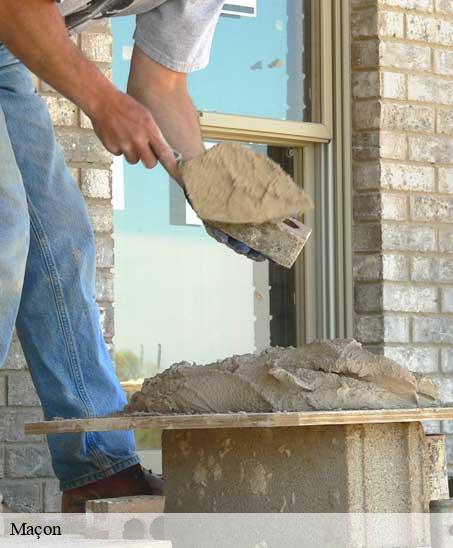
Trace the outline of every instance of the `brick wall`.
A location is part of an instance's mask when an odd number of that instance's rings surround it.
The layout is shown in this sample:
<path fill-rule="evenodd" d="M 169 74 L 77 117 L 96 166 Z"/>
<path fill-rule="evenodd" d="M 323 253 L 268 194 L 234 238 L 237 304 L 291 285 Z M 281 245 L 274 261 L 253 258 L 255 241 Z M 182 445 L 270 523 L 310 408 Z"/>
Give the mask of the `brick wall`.
<path fill-rule="evenodd" d="M 355 323 L 356 337 L 374 350 L 397 360 L 413 370 L 432 375 L 438 384 L 442 402 L 453 401 L 453 2 L 449 0 L 350 0 L 352 9 L 354 211 L 354 242 Z M 453 434 L 453 423 L 444 423 L 444 432 Z M 453 438 L 449 442 L 449 460 L 453 463 Z M 431 422 L 427 427 L 436 431 L 440 425 Z"/>
<path fill-rule="evenodd" d="M 58 483 L 53 474 L 47 445 L 43 436 L 23 436 L 23 423 L 43 418 L 42 413 L 19 343 L 15 337 L 5 369 L 0 370 L 0 492 L 9 506 L 16 511 L 60 511 L 60 496 Z M 86 116 L 76 107 L 42 82 L 36 82 L 37 88 L 47 102 L 57 133 L 58 139 L 63 148 L 74 177 L 85 196 L 95 229 L 98 249 L 97 258 L 97 294 L 106 339 L 110 344 L 113 336 L 113 214 L 111 202 L 111 158 L 97 139 Z M 74 38 L 90 59 L 96 62 L 106 74 L 110 74 L 112 47 L 109 26 L 105 23 L 100 23 Z"/>

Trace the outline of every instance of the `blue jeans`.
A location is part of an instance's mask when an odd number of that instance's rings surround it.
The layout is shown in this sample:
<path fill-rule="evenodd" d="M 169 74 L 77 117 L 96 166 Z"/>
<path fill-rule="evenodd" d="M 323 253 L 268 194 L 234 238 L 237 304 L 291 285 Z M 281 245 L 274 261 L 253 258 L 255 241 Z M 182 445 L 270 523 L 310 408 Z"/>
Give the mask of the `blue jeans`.
<path fill-rule="evenodd" d="M 70 175 L 56 140 L 46 104 L 35 92 L 29 71 L 5 47 L 0 45 L 0 366 L 4 364 L 15 325 L 46 419 L 58 417 L 81 418 L 110 414 L 122 410 L 126 402 L 124 393 L 118 380 L 101 332 L 98 307 L 95 301 L 95 241 L 82 195 Z M 53 435 L 47 436 L 54 469 L 63 490 L 78 487 L 109 476 L 138 462 L 132 433 L 127 431 Z"/>

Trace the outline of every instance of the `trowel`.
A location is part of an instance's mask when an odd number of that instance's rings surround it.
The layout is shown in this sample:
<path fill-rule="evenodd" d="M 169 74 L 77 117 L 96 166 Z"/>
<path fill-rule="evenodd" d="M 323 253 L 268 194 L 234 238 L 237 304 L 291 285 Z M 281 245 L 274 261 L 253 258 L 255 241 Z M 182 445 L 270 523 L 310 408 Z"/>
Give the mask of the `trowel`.
<path fill-rule="evenodd" d="M 300 254 L 311 233 L 311 229 L 303 224 L 300 219 L 305 212 L 314 208 L 310 198 L 277 163 L 268 158 L 257 153 L 242 145 L 233 143 L 221 143 L 195 158 L 184 161 L 179 153 L 175 152 L 182 176 L 185 194 L 190 204 L 199 217 L 209 226 L 213 227 L 246 244 L 252 249 L 273 261 L 287 268 L 291 268 Z"/>

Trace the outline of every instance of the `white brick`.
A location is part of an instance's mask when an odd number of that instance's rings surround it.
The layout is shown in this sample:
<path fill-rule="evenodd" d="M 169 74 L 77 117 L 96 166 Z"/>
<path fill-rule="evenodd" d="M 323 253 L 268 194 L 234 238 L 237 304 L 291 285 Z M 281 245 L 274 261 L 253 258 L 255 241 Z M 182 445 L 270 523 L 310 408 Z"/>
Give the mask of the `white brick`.
<path fill-rule="evenodd" d="M 439 168 L 438 173 L 438 177 L 439 191 L 445 193 L 453 193 L 453 168 Z"/>
<path fill-rule="evenodd" d="M 404 14 L 402 13 L 390 11 L 380 11 L 378 15 L 378 24 L 377 22 L 379 36 L 400 38 L 404 38 Z"/>
<path fill-rule="evenodd" d="M 382 42 L 379 49 L 380 55 L 380 62 L 381 66 L 386 67 L 415 70 L 429 70 L 431 67 L 431 49 L 428 47 L 410 44 L 403 44 L 392 42 Z"/>
<path fill-rule="evenodd" d="M 406 75 L 401 73 L 391 72 L 381 72 L 381 90 L 383 98 L 389 98 L 398 99 L 402 100 L 406 98 Z"/>
<path fill-rule="evenodd" d="M 453 253 L 453 227 L 447 226 L 441 226 L 439 229 L 439 248 L 440 252 Z"/>
<path fill-rule="evenodd" d="M 386 314 L 384 318 L 384 338 L 385 342 L 390 343 L 405 343 L 409 342 L 410 335 L 409 334 L 409 317 L 405 316 L 399 316 Z"/>
<path fill-rule="evenodd" d="M 446 288 L 441 290 L 441 298 L 442 312 L 451 314 L 452 312 L 453 314 L 453 288 Z"/>
<path fill-rule="evenodd" d="M 453 135 L 453 109 L 438 109 L 437 116 L 437 124 L 438 132 L 450 135 Z"/>
<path fill-rule="evenodd" d="M 412 273 L 412 277 L 413 281 L 439 283 L 453 283 L 453 258 L 446 256 L 429 257 L 419 256 L 413 256 Z"/>
<path fill-rule="evenodd" d="M 453 348 L 442 348 L 441 353 L 441 368 L 443 372 L 448 373 L 453 373 Z M 453 426 L 453 422 L 452 420 L 452 424 Z"/>
<path fill-rule="evenodd" d="M 450 76 L 453 75 L 453 51 L 449 50 L 434 50 L 434 63 L 435 71 L 441 74 Z"/>
<path fill-rule="evenodd" d="M 408 76 L 408 94 L 409 100 L 431 102 L 429 103 L 453 104 L 453 81 L 450 79 L 446 79 L 438 76 L 422 75 L 414 74 Z"/>
<path fill-rule="evenodd" d="M 389 358 L 394 360 L 404 367 L 407 367 L 410 371 L 423 374 L 428 374 L 437 372 L 439 368 L 439 353 L 438 349 L 430 347 L 412 347 L 408 346 L 392 347 L 386 346 L 384 349 L 384 355 Z"/>
<path fill-rule="evenodd" d="M 384 223 L 382 227 L 382 248 L 385 250 L 426 252 L 436 250 L 436 228 L 422 225 L 417 226 L 407 225 L 400 223 Z"/>
<path fill-rule="evenodd" d="M 432 17 L 428 17 L 416 14 L 407 14 L 406 18 L 407 24 L 407 38 L 411 40 L 423 41 L 431 43 L 436 43 L 439 39 L 440 24 L 439 20 Z"/>
<path fill-rule="evenodd" d="M 396 254 L 383 254 L 383 279 L 390 281 L 403 281 L 409 279 L 409 260 L 407 256 Z"/>
<path fill-rule="evenodd" d="M 453 197 L 444 197 L 429 195 L 413 195 L 411 198 L 411 217 L 417 221 L 428 221 L 432 223 L 447 222 L 451 222 L 453 218 Z"/>
<path fill-rule="evenodd" d="M 389 220 L 402 221 L 408 218 L 408 197 L 401 194 L 397 194 L 383 193 L 381 196 L 381 218 L 385 220 Z"/>
<path fill-rule="evenodd" d="M 82 169 L 81 174 L 81 189 L 85 196 L 95 198 L 102 198 L 111 199 L 111 175 L 110 170 L 102 169 Z"/>
<path fill-rule="evenodd" d="M 414 161 L 444 164 L 450 164 L 452 160 L 453 142 L 453 138 L 430 136 L 409 136 L 409 158 Z"/>
<path fill-rule="evenodd" d="M 73 103 L 63 97 L 45 96 L 43 98 L 47 104 L 52 121 L 53 124 L 57 126 L 76 126 L 78 119 L 78 109 Z"/>
<path fill-rule="evenodd" d="M 403 8 L 403 9 L 412 10 L 427 11 L 431 12 L 433 9 L 433 0 L 378 0 L 379 3 L 384 5 Z"/>
<path fill-rule="evenodd" d="M 390 163 L 383 162 L 382 165 L 382 186 L 387 189 L 394 190 L 419 191 L 427 192 L 435 190 L 435 168 L 429 167 Z"/>
<path fill-rule="evenodd" d="M 112 59 L 112 38 L 110 34 L 82 32 L 81 37 L 81 46 L 82 50 L 90 60 L 97 62 L 103 62 L 110 63 Z"/>
<path fill-rule="evenodd" d="M 439 42 L 444 45 L 449 46 L 453 46 L 453 21 L 448 20 L 440 20 L 439 38 Z"/>
<path fill-rule="evenodd" d="M 411 105 L 404 105 L 398 104 L 386 103 L 381 106 L 382 129 L 386 129 L 402 131 L 425 132 L 430 132 L 434 131 L 435 123 L 435 114 L 434 107 L 426 107 Z"/>
<path fill-rule="evenodd" d="M 433 377 L 433 380 L 437 387 L 438 397 L 439 400 L 442 405 L 453 405 L 453 378 L 445 377 Z"/>
<path fill-rule="evenodd" d="M 436 11 L 446 14 L 453 14 L 453 4 L 452 0 L 435 0 L 436 2 Z"/>
<path fill-rule="evenodd" d="M 433 344 L 439 343 L 448 344 L 453 344 L 453 318 L 449 317 L 441 317 L 437 316 L 425 317 L 417 317 L 419 316 L 413 318 L 413 322 L 414 342 L 417 342 Z"/>
<path fill-rule="evenodd" d="M 385 283 L 383 290 L 383 304 L 384 310 L 406 312 L 436 312 L 438 309 L 438 293 L 436 288 L 432 287 L 425 287 L 397 284 Z"/>
<path fill-rule="evenodd" d="M 408 145 L 407 142 L 407 137 L 403 134 L 394 133 L 386 131 L 380 131 L 380 157 L 387 159 L 403 160 L 407 158 Z"/>

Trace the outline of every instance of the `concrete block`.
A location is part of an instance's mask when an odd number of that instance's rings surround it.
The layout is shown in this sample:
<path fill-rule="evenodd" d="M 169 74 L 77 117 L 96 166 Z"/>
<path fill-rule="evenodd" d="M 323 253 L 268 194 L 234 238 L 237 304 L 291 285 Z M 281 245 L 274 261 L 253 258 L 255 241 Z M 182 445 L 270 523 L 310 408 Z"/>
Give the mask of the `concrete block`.
<path fill-rule="evenodd" d="M 56 513 L 61 511 L 61 497 L 62 495 L 60 490 L 59 481 L 55 479 L 50 480 L 46 480 L 44 484 L 44 512 Z"/>
<path fill-rule="evenodd" d="M 122 497 L 105 499 L 93 500 L 86 502 L 86 513 L 163 513 L 165 505 L 165 497 L 148 495 L 142 495 L 140 496 Z"/>
<path fill-rule="evenodd" d="M 22 371 L 24 372 L 10 373 L 8 377 L 8 405 L 23 406 L 40 406 L 40 401 L 38 397 L 29 372 L 27 371 Z"/>
<path fill-rule="evenodd" d="M 16 333 L 14 333 L 6 362 L 3 369 L 10 369 L 14 370 L 25 369 L 27 366 L 23 352 L 19 341 L 17 337 Z"/>
<path fill-rule="evenodd" d="M 449 498 L 448 476 L 446 446 L 446 437 L 443 435 L 426 435 L 425 458 L 425 463 L 427 467 L 427 477 L 430 493 L 430 501 L 444 500 Z"/>
<path fill-rule="evenodd" d="M 36 481 L 24 480 L 0 480 L 0 493 L 2 494 L 5 504 L 14 512 L 28 513 L 29 512 L 42 512 L 42 494 L 41 483 Z"/>
<path fill-rule="evenodd" d="M 42 441 L 42 436 L 37 435 L 25 436 L 24 431 L 24 425 L 28 422 L 36 422 L 42 420 L 43 415 L 40 409 L 31 408 L 25 409 L 4 408 L 0 410 L 0 440 L 7 442 L 26 441 L 31 442 Z"/>
<path fill-rule="evenodd" d="M 396 423 L 392 424 L 344 425 L 312 427 L 219 429 L 163 431 L 163 472 L 166 479 L 166 512 L 408 512 L 424 512 L 428 510 L 430 495 L 425 459 L 425 436 L 421 423 Z"/>
<path fill-rule="evenodd" d="M 22 478 L 53 477 L 53 472 L 49 450 L 46 444 L 29 446 L 25 445 L 16 445 L 6 447 L 6 456 L 5 460 L 7 477 L 12 478 Z"/>

